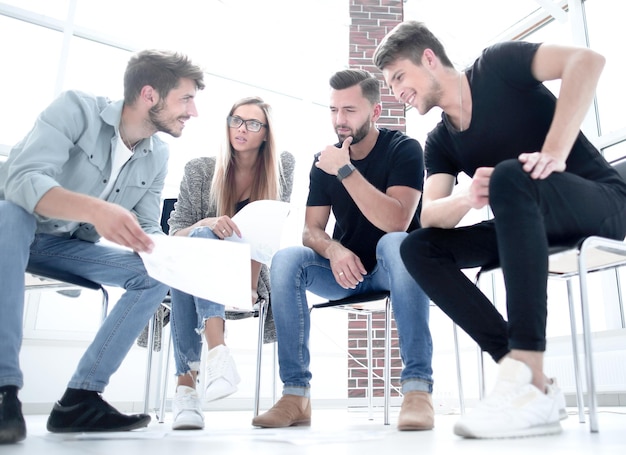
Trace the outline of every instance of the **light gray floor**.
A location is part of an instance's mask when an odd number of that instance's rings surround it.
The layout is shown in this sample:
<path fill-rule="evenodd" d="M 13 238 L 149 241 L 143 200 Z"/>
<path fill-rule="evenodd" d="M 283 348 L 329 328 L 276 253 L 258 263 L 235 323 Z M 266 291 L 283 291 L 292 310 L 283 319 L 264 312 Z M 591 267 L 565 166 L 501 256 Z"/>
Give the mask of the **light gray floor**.
<path fill-rule="evenodd" d="M 626 407 L 609 407 L 600 409 L 599 418 L 600 432 L 595 434 L 590 434 L 588 423 L 580 424 L 573 408 L 569 410 L 569 418 L 562 422 L 563 434 L 554 436 L 507 440 L 464 440 L 452 434 L 452 428 L 459 415 L 436 414 L 435 430 L 424 432 L 398 432 L 395 427 L 398 409 L 391 408 L 391 425 L 384 426 L 382 412 L 375 412 L 373 420 L 369 420 L 367 411 L 338 409 L 313 410 L 313 426 L 273 430 L 253 428 L 250 424 L 252 413 L 239 411 L 210 411 L 205 413 L 206 427 L 204 431 L 171 431 L 171 413 L 166 416 L 165 422 L 161 425 L 154 419 L 146 430 L 125 433 L 60 435 L 48 433 L 45 428 L 46 415 L 26 415 L 28 434 L 26 441 L 13 446 L 0 446 L 0 454 L 49 455 L 71 454 L 106 455 L 141 454 L 147 455 L 230 454 L 280 455 L 285 454 L 351 454 L 366 455 L 375 454 L 388 455 L 413 454 L 512 455 L 517 454 L 584 455 L 626 454 Z"/>

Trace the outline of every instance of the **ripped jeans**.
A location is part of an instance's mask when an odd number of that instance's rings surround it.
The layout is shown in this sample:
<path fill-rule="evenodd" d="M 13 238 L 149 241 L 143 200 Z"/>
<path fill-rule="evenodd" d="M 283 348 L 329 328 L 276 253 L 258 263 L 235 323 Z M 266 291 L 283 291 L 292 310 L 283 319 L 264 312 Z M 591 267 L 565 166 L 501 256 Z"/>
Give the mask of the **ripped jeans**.
<path fill-rule="evenodd" d="M 194 296 L 175 289 L 171 289 L 171 298 L 172 306 L 170 318 L 174 352 L 174 357 L 176 365 L 176 375 L 180 376 L 192 371 L 199 371 L 202 351 L 202 338 L 206 320 L 210 318 L 220 318 L 225 319 L 225 307 L 221 304 Z M 217 238 L 208 227 L 200 227 L 193 230 L 188 236 L 215 239 Z"/>

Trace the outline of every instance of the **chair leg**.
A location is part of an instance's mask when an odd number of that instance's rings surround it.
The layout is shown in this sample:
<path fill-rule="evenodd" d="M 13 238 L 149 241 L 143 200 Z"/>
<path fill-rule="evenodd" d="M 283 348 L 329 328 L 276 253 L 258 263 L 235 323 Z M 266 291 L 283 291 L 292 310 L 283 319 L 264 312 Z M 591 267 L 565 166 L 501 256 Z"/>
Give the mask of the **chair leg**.
<path fill-rule="evenodd" d="M 567 287 L 568 301 L 570 316 L 570 324 L 572 348 L 572 352 L 575 378 L 577 403 L 579 418 L 579 423 L 585 423 L 584 403 L 582 377 L 580 370 L 577 335 L 576 320 L 572 285 L 570 278 L 566 281 Z"/>
<path fill-rule="evenodd" d="M 587 396 L 589 404 L 589 409 L 590 431 L 594 433 L 598 432 L 597 411 L 597 400 L 594 375 L 590 319 L 588 304 L 587 273 L 585 262 L 584 244 L 578 257 L 579 269 L 579 281 L 581 301 L 581 309 L 583 332 L 583 341 L 586 364 L 587 382 Z"/>
<path fill-rule="evenodd" d="M 390 402 L 391 380 L 391 302 L 389 296 L 385 301 L 385 328 L 384 359 L 384 425 L 389 425 L 389 412 Z"/>
<path fill-rule="evenodd" d="M 146 373 L 144 395 L 144 414 L 147 414 L 149 411 L 150 389 L 151 381 L 150 382 L 151 374 L 153 353 L 154 333 L 155 327 L 157 323 L 157 317 L 156 313 L 149 321 L 148 337 L 147 342 L 147 358 Z"/>
<path fill-rule="evenodd" d="M 483 400 L 486 394 L 485 374 L 484 369 L 484 361 L 483 352 L 481 348 L 477 344 L 477 360 L 478 370 L 479 392 L 479 400 Z"/>
<path fill-rule="evenodd" d="M 626 328 L 626 317 L 624 311 L 623 300 L 621 288 L 621 281 L 620 277 L 619 268 L 615 267 L 614 270 L 616 279 L 617 293 L 618 297 L 619 311 L 621 323 L 621 328 Z"/>
<path fill-rule="evenodd" d="M 257 343 L 257 350 L 256 373 L 255 387 L 254 406 L 254 417 L 259 416 L 260 394 L 261 372 L 262 351 L 263 347 L 264 325 L 264 321 L 267 308 L 267 303 L 259 304 L 259 323 Z"/>
<path fill-rule="evenodd" d="M 454 341 L 455 357 L 457 376 L 458 391 L 459 397 L 459 402 L 461 415 L 465 414 L 465 404 L 463 387 L 461 373 L 460 354 L 459 350 L 458 331 L 457 324 L 453 322 L 453 335 Z"/>
<path fill-rule="evenodd" d="M 272 360 L 272 403 L 275 403 L 277 401 L 276 392 L 277 392 L 276 387 L 278 375 L 277 372 L 278 361 L 277 346 L 277 342 L 273 342 L 272 355 L 273 355 Z"/>
<path fill-rule="evenodd" d="M 107 316 L 108 312 L 108 306 L 109 298 L 107 290 L 103 287 L 101 287 L 101 291 L 103 295 L 102 300 L 101 322 L 102 323 L 103 323 Z"/>
<path fill-rule="evenodd" d="M 372 333 L 372 313 L 367 311 L 366 316 L 367 346 L 367 364 L 368 384 L 367 389 L 368 411 L 369 420 L 373 420 L 373 364 Z"/>
<path fill-rule="evenodd" d="M 167 343 L 167 348 L 166 352 L 163 383 L 160 406 L 159 414 L 158 418 L 159 424 L 164 422 L 166 399 L 167 399 L 167 392 L 169 375 L 170 359 L 171 355 L 172 339 L 171 326 L 170 328 Z"/>

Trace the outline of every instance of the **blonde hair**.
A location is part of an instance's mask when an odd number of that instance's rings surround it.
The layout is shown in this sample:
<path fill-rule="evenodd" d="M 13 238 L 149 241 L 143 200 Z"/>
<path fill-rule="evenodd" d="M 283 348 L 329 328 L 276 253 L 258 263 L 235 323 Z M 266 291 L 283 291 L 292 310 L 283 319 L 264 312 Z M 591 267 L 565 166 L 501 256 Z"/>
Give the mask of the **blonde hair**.
<path fill-rule="evenodd" d="M 235 102 L 227 116 L 232 115 L 237 108 L 243 105 L 256 105 L 264 112 L 266 119 L 266 140 L 261 144 L 256 164 L 255 173 L 249 198 L 250 202 L 258 200 L 270 199 L 275 200 L 280 199 L 280 173 L 279 168 L 280 164 L 276 152 L 276 147 L 273 132 L 270 106 L 259 97 L 247 97 Z M 232 217 L 235 213 L 238 195 L 233 191 L 235 186 L 234 178 L 235 172 L 234 150 L 229 140 L 229 128 L 226 124 L 226 146 L 222 148 L 221 152 L 217 157 L 215 170 L 210 193 L 210 204 L 216 211 L 216 216 L 226 215 Z"/>

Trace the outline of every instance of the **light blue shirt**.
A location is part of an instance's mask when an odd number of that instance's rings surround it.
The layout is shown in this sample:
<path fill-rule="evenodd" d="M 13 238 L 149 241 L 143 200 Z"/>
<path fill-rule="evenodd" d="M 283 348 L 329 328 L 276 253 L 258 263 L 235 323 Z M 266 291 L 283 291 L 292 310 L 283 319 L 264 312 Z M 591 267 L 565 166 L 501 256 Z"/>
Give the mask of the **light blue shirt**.
<path fill-rule="evenodd" d="M 112 102 L 104 97 L 98 97 L 78 91 L 68 91 L 63 93 L 39 115 L 32 130 L 11 151 L 8 159 L 0 168 L 0 198 L 15 203 L 31 213 L 43 195 L 53 188 L 59 186 L 71 191 L 97 197 L 104 191 L 111 173 L 112 151 L 116 144 L 123 101 Z M 160 214 L 161 194 L 167 172 L 169 146 L 154 134 L 138 144 L 132 157 L 122 168 L 112 190 L 106 200 L 129 209 L 134 213 L 146 233 L 160 233 Z M 37 233 L 66 234 L 75 223 L 38 216 Z M 94 242 L 101 238 L 91 224 L 81 223 L 73 232 L 74 237 Z"/>

